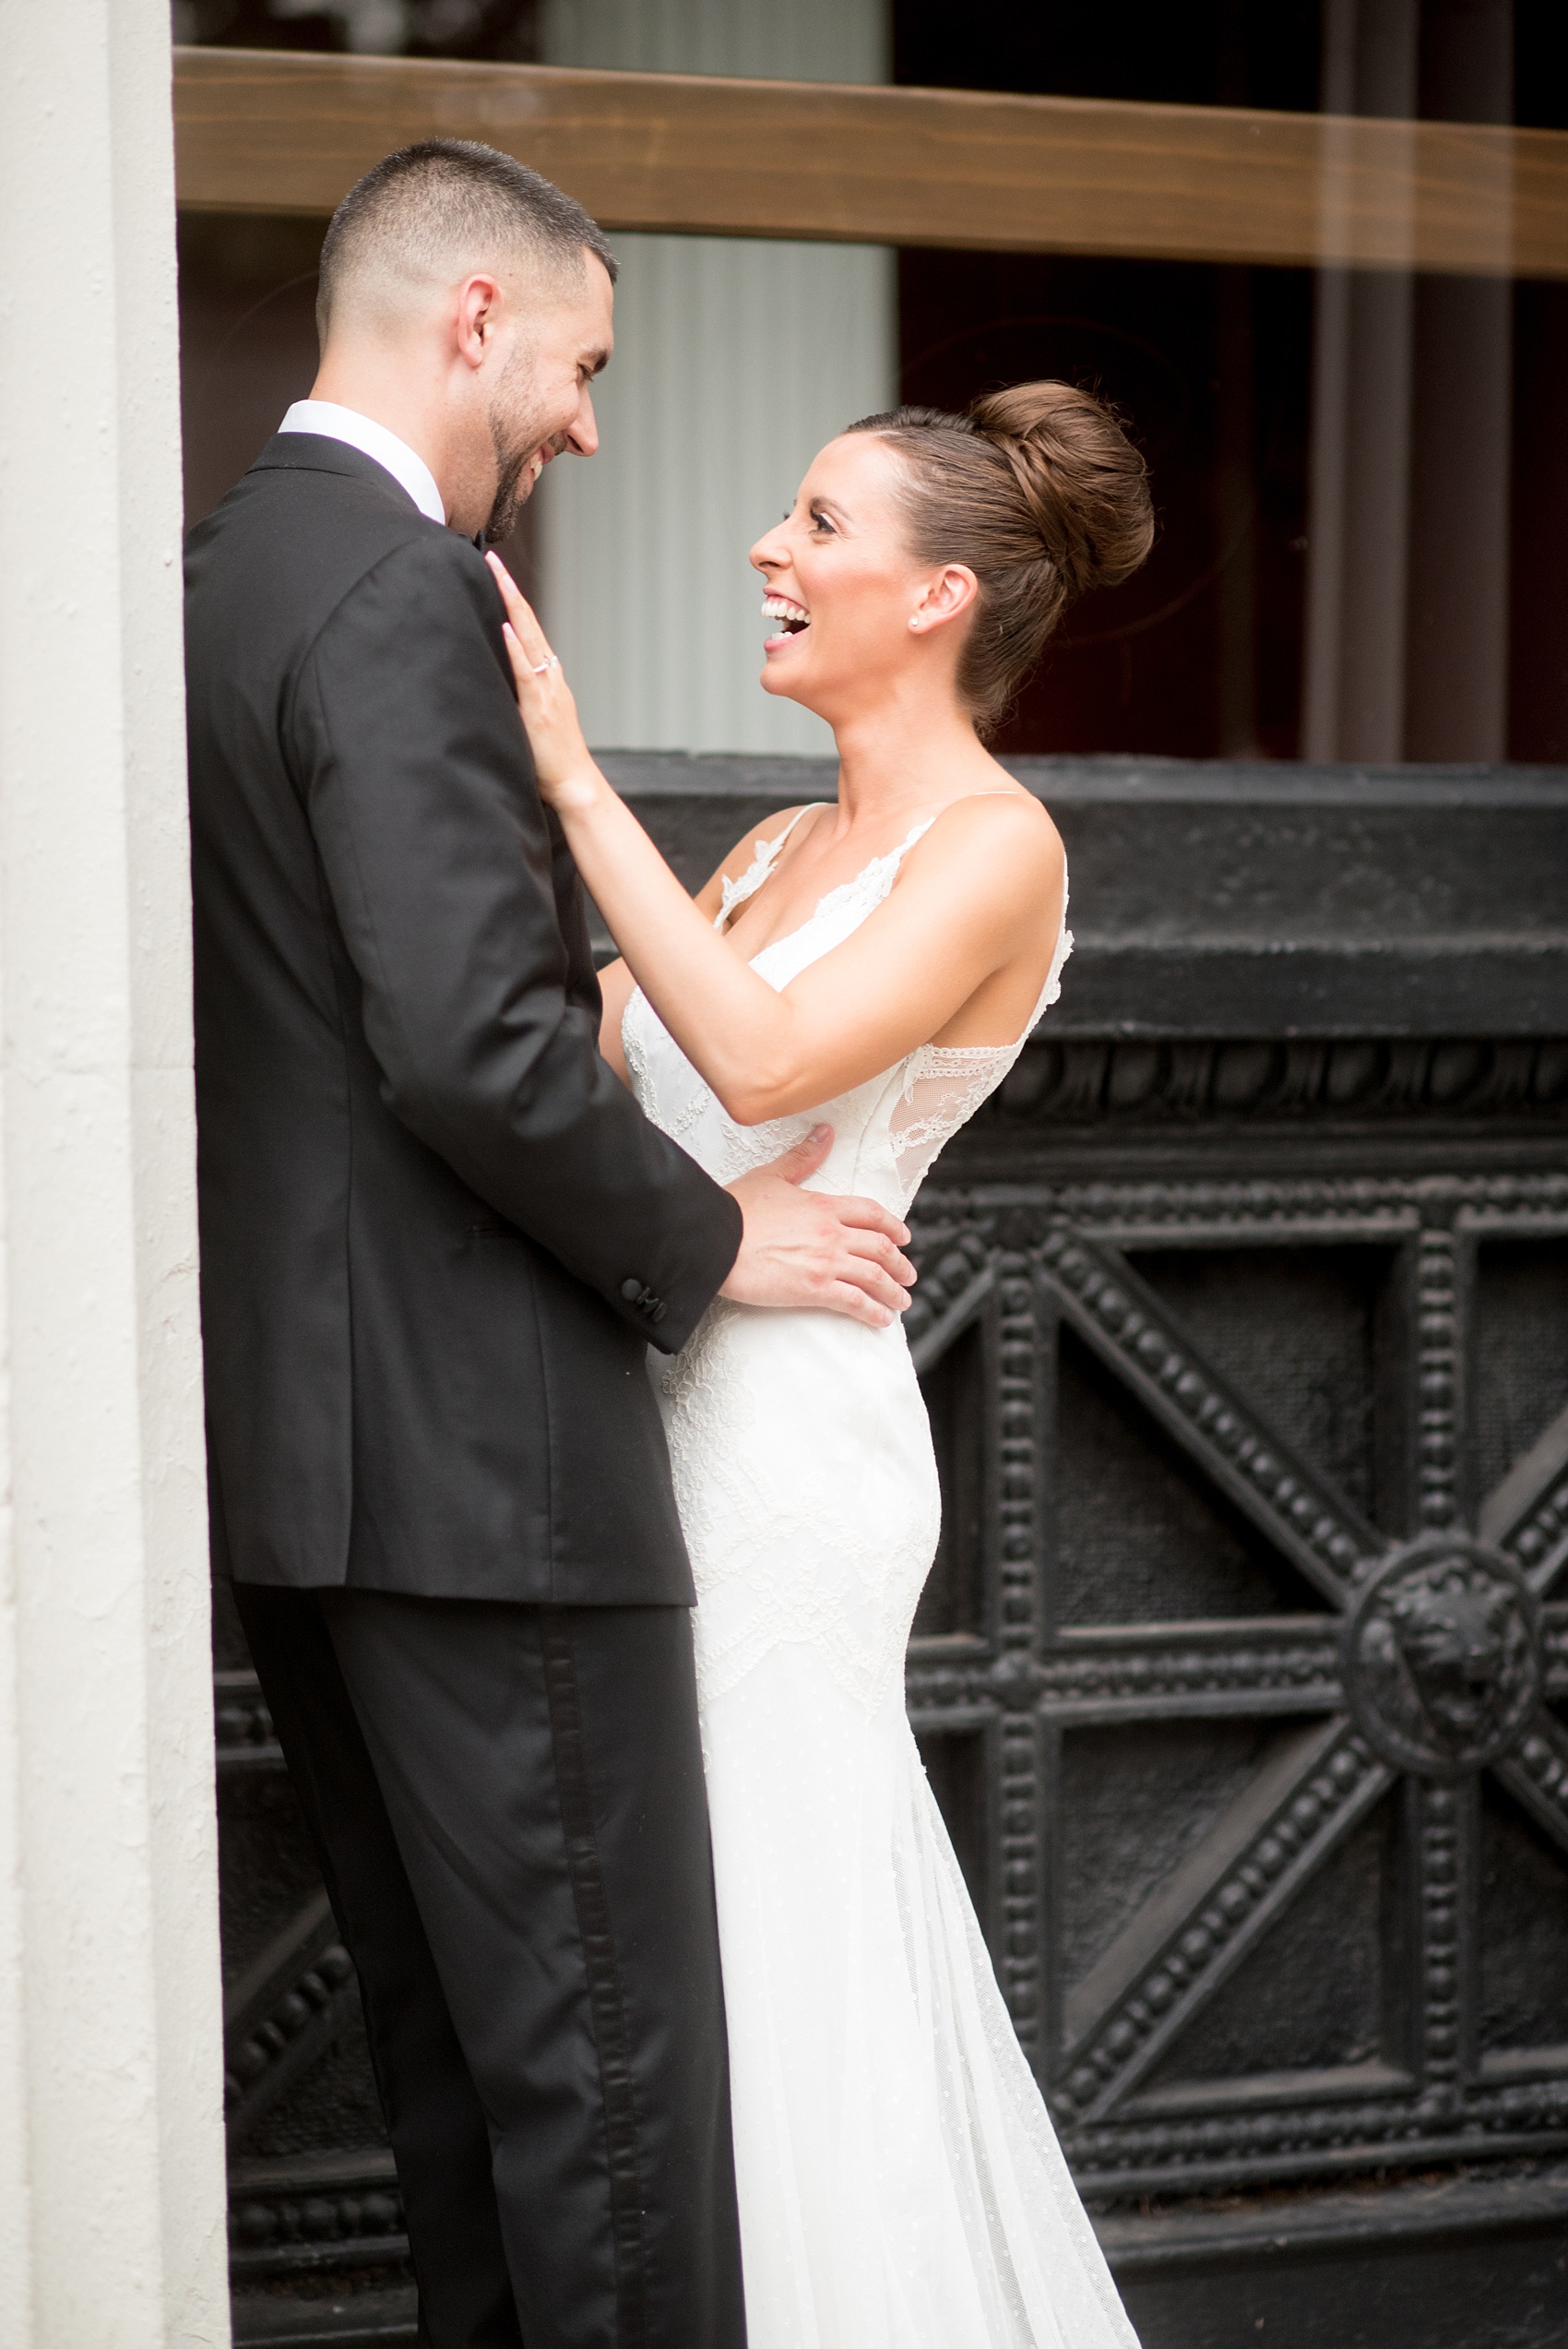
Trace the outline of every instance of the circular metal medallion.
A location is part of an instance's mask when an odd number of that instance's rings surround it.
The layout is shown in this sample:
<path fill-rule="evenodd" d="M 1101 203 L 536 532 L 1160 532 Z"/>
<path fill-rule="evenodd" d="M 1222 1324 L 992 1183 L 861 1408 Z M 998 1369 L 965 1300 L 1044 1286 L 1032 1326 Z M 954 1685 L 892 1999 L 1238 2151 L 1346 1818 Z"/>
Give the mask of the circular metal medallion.
<path fill-rule="evenodd" d="M 1514 1561 L 1460 1534 L 1427 1533 L 1392 1552 L 1362 1589 L 1344 1628 L 1345 1687 L 1357 1726 L 1378 1753 L 1402 1770 L 1432 1778 L 1457 1776 L 1498 1759 L 1523 1735 L 1539 1702 L 1543 1680 L 1539 1603 Z"/>

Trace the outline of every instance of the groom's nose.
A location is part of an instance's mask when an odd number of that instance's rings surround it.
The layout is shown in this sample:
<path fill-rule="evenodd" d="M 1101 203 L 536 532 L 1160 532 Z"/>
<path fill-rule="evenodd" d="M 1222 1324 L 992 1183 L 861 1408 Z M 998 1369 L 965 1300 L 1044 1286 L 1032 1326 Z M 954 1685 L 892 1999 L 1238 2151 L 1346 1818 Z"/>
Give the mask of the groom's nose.
<path fill-rule="evenodd" d="M 593 456 L 599 446 L 599 435 L 595 413 L 590 391 L 585 385 L 576 415 L 566 435 L 569 446 L 577 453 L 586 456 Z"/>

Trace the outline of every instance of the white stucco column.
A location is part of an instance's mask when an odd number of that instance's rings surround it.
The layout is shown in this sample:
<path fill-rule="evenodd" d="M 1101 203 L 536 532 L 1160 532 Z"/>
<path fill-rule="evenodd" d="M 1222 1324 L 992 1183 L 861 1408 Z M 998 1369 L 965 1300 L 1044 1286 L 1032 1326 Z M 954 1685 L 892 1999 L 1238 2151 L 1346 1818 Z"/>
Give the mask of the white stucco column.
<path fill-rule="evenodd" d="M 760 585 L 745 563 L 748 546 L 784 510 L 814 451 L 850 422 L 897 400 L 896 255 L 875 246 L 613 233 L 620 264 L 614 363 L 595 394 L 603 443 L 590 463 L 567 459 L 547 471 L 538 495 L 542 614 L 577 694 L 590 742 L 603 747 L 828 753 L 832 735 L 811 713 L 761 692 Z M 885 78 L 891 35 L 884 0 L 546 0 L 540 55 L 552 65 L 843 81 Z"/>
<path fill-rule="evenodd" d="M 180 473 L 168 0 L 0 0 L 0 2333 L 9 2349 L 153 2349 L 227 2342 L 213 1781 L 196 1281 L 180 625 Z"/>

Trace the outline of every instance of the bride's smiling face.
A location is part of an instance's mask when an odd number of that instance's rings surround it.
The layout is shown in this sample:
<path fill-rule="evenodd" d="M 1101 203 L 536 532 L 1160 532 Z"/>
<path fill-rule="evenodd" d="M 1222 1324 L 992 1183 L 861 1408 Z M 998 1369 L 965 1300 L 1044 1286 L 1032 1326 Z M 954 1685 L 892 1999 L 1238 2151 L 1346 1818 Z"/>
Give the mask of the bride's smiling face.
<path fill-rule="evenodd" d="M 874 703 L 933 664 L 952 681 L 975 588 L 974 575 L 959 565 L 921 566 L 909 551 L 903 461 L 875 433 L 856 433 L 831 441 L 812 463 L 790 513 L 752 548 L 750 559 L 766 582 L 763 609 L 768 622 L 762 684 L 766 691 L 797 700 L 834 722 Z"/>

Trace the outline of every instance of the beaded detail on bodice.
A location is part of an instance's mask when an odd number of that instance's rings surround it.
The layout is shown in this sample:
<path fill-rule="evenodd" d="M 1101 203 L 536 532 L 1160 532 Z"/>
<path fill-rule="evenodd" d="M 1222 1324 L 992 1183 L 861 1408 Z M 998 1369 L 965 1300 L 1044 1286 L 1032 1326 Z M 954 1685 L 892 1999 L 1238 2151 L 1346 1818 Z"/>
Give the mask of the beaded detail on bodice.
<path fill-rule="evenodd" d="M 820 1121 L 834 1127 L 830 1158 L 812 1179 L 813 1187 L 874 1198 L 902 1216 L 941 1150 L 1004 1079 L 1039 1019 L 1060 994 L 1061 973 L 1074 943 L 1065 921 L 1065 892 L 1062 925 L 1046 983 L 1024 1032 L 1011 1044 L 966 1047 L 920 1046 L 892 1068 L 816 1108 L 746 1127 L 732 1119 L 664 1027 L 639 987 L 630 996 L 623 1020 L 623 1044 L 635 1092 L 647 1115 L 723 1184 L 778 1157 Z M 753 956 L 750 967 L 778 990 L 851 935 L 891 891 L 903 859 L 935 819 L 916 823 L 897 847 L 822 897 L 805 923 Z M 719 930 L 769 876 L 791 830 L 811 809 L 802 809 L 778 835 L 758 844 L 752 864 L 738 880 L 723 879 L 721 907 L 713 925 Z"/>

